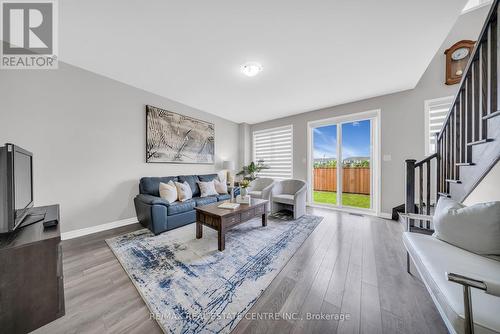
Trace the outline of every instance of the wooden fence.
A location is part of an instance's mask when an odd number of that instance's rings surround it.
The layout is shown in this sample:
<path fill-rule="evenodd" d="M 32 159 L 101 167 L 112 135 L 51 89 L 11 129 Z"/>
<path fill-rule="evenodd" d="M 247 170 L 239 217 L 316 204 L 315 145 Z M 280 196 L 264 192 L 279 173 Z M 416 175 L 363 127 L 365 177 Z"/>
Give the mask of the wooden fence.
<path fill-rule="evenodd" d="M 343 178 L 342 191 L 345 193 L 366 194 L 370 194 L 370 168 L 343 168 Z M 337 168 L 314 168 L 314 185 L 313 189 L 317 191 L 337 191 Z"/>

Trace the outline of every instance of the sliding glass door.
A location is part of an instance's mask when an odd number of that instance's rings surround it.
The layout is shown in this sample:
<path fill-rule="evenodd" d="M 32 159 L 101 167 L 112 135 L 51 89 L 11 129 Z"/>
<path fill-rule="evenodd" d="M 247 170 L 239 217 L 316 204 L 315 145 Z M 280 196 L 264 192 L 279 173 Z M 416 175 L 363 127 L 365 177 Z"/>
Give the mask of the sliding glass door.
<path fill-rule="evenodd" d="M 366 209 L 371 209 L 371 163 L 372 158 L 371 147 L 371 120 L 362 120 L 342 124 L 341 139 L 342 165 L 342 206 Z"/>
<path fill-rule="evenodd" d="M 314 128 L 312 132 L 313 140 L 313 169 L 314 173 L 313 182 L 313 202 L 334 205 L 339 203 L 337 196 L 337 160 L 337 137 L 338 139 L 337 125 L 333 124 Z"/>
<path fill-rule="evenodd" d="M 314 204 L 327 205 L 338 207 L 366 210 L 374 210 L 374 143 L 375 139 L 374 130 L 377 119 L 370 117 L 360 118 L 354 120 L 343 118 L 314 122 L 309 124 L 310 138 L 310 184 L 311 194 L 310 199 Z"/>

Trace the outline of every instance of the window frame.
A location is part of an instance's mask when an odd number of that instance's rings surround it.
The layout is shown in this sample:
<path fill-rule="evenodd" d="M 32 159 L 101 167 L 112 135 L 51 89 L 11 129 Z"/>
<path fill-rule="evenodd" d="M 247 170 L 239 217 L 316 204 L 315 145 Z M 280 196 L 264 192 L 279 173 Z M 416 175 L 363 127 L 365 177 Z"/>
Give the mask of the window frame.
<path fill-rule="evenodd" d="M 450 108 L 453 104 L 454 96 L 446 96 L 441 98 L 429 99 L 424 101 L 424 140 L 425 156 L 429 156 L 431 154 L 436 152 L 431 152 L 431 146 L 430 148 L 431 143 L 430 134 L 430 113 L 433 108 L 442 105 L 449 104 Z M 449 107 L 447 112 L 449 112 Z M 443 122 L 444 125 L 444 119 Z"/>

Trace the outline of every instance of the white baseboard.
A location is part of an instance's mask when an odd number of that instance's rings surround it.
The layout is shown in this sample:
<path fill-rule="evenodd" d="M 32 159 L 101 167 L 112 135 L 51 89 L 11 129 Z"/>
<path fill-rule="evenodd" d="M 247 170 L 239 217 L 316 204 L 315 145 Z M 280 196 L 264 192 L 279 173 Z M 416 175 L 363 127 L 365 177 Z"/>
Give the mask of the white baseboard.
<path fill-rule="evenodd" d="M 384 212 L 380 212 L 378 216 L 382 218 L 388 219 L 392 219 L 392 214 Z"/>
<path fill-rule="evenodd" d="M 377 214 L 376 212 L 369 210 L 359 209 L 359 210 L 355 208 L 340 208 L 329 205 L 324 205 L 313 203 L 307 202 L 306 205 L 310 207 L 313 207 L 327 209 L 337 211 L 350 213 L 354 213 L 364 215 L 374 216 L 386 219 L 392 219 L 392 215 L 389 213 L 381 212 Z"/>
<path fill-rule="evenodd" d="M 87 235 L 108 230 L 115 228 L 133 224 L 138 223 L 137 217 L 130 218 L 124 219 L 121 220 L 103 224 L 81 229 L 65 232 L 61 233 L 61 240 L 67 240 Z"/>

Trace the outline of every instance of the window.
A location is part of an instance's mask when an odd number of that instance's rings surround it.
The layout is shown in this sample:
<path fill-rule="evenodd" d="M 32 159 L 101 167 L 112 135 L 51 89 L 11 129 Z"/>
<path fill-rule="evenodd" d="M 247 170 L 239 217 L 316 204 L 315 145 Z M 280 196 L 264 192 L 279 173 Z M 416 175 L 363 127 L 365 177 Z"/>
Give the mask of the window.
<path fill-rule="evenodd" d="M 426 156 L 432 154 L 436 152 L 435 141 L 435 135 L 440 132 L 443 126 L 444 122 L 449 110 L 452 105 L 454 97 L 452 96 L 430 100 L 425 100 L 425 150 Z"/>
<path fill-rule="evenodd" d="M 292 166 L 293 162 L 292 145 L 292 138 L 293 130 L 292 125 L 282 127 L 257 131 L 253 131 L 253 160 L 256 162 L 263 159 L 265 165 L 271 168 L 262 170 L 259 174 L 260 177 L 268 177 L 276 179 L 283 179 L 292 178 Z"/>

